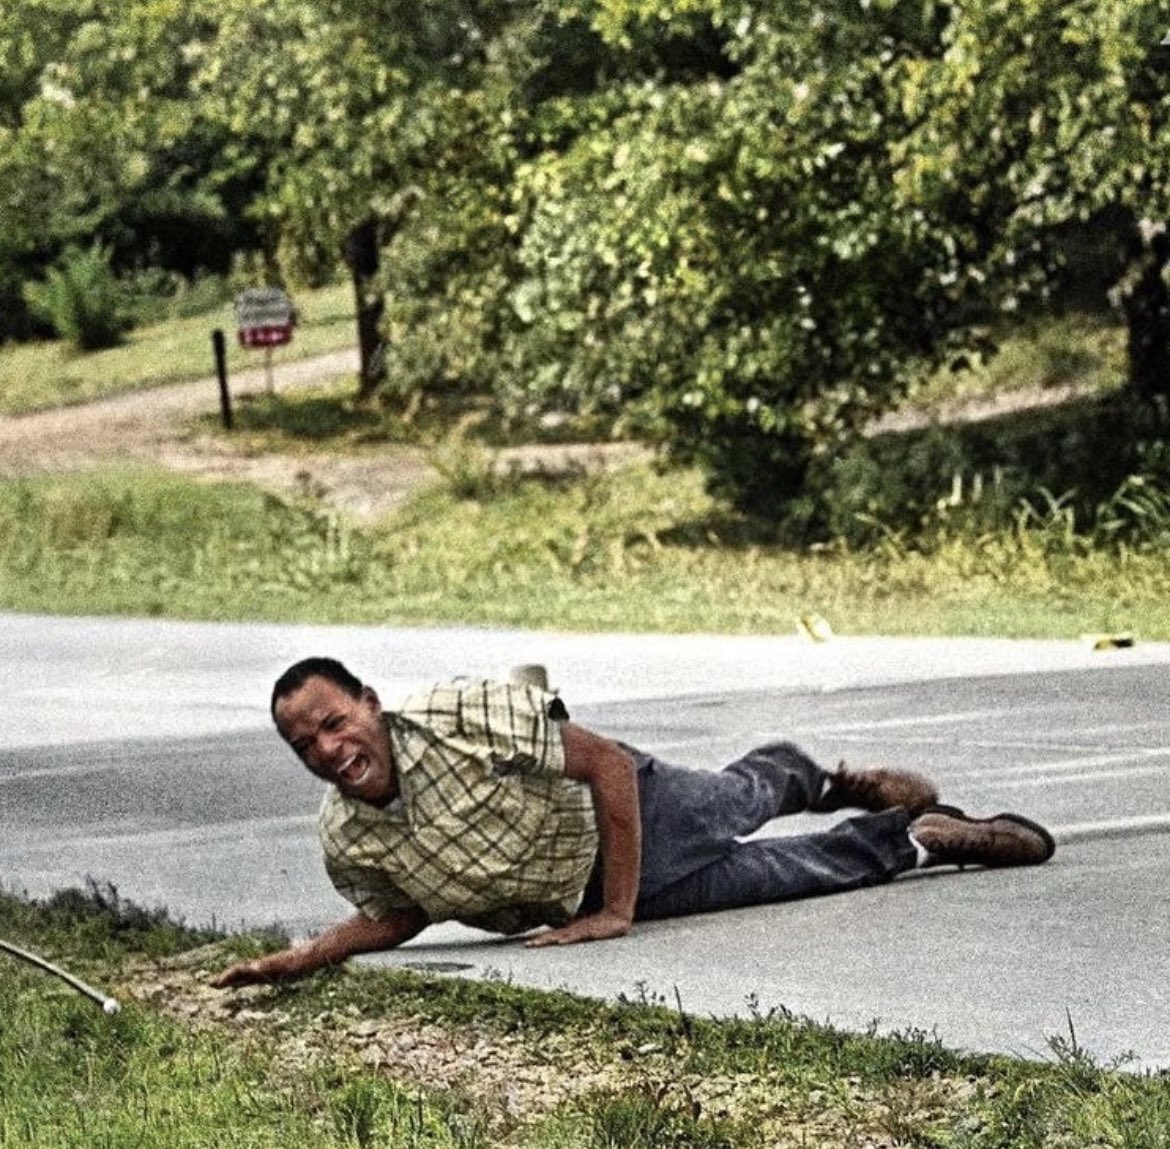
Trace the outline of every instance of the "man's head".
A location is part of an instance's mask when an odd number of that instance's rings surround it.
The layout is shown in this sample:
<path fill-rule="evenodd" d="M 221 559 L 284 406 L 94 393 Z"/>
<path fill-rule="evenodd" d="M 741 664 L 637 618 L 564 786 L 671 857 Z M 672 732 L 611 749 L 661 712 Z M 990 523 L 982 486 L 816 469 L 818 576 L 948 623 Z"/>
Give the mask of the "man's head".
<path fill-rule="evenodd" d="M 335 785 L 345 795 L 382 806 L 396 794 L 389 735 L 382 718 L 380 699 L 342 664 L 331 658 L 310 658 L 297 663 L 281 674 L 272 691 L 271 712 L 279 733 L 313 774 Z"/>

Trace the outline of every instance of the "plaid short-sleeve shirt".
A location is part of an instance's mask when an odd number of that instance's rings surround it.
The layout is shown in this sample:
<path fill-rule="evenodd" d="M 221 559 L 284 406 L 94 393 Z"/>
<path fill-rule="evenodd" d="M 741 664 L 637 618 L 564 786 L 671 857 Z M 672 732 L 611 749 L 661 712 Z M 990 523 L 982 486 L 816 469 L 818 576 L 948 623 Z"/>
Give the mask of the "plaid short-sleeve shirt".
<path fill-rule="evenodd" d="M 589 787 L 564 777 L 564 752 L 559 729 L 547 712 L 554 696 L 527 685 L 457 681 L 410 696 L 400 710 L 384 714 L 400 794 L 384 809 L 345 796 L 331 786 L 320 809 L 319 830 L 327 871 L 336 889 L 365 915 L 378 920 L 396 909 L 419 906 L 432 922 L 451 919 L 503 933 L 519 932 L 542 924 L 561 925 L 575 913 L 596 858 L 599 842 Z"/>

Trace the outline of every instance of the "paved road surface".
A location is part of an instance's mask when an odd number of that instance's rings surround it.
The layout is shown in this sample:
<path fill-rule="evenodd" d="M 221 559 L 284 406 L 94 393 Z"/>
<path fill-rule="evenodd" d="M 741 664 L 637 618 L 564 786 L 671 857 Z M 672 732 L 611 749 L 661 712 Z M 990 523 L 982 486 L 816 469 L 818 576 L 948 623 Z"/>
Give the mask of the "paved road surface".
<path fill-rule="evenodd" d="M 1164 1027 L 1170 975 L 1166 889 L 1170 887 L 1170 730 L 1165 685 L 1170 646 L 1097 653 L 1074 643 L 839 639 L 820 647 L 793 639 L 594 637 L 485 631 L 196 625 L 0 616 L 0 660 L 9 704 L 0 715 L 0 881 L 38 895 L 94 877 L 147 905 L 165 904 L 194 922 L 258 925 L 277 920 L 299 935 L 346 912 L 321 875 L 311 833 L 319 790 L 266 728 L 267 685 L 287 662 L 310 652 L 336 652 L 372 680 L 388 701 L 414 685 L 455 672 L 502 675 L 518 662 L 544 661 L 579 721 L 688 765 L 709 769 L 778 732 L 795 738 L 824 761 L 891 761 L 929 771 L 950 800 L 977 812 L 1016 808 L 1052 824 L 1062 845 L 1054 863 L 1036 870 L 913 875 L 883 888 L 830 898 L 639 926 L 628 938 L 595 946 L 533 951 L 449 925 L 380 960 L 607 996 L 659 998 L 697 1013 L 727 1014 L 778 1008 L 849 1027 L 935 1031 L 950 1045 L 1046 1057 L 1048 1039 L 1074 1025 L 1078 1042 L 1102 1058 L 1135 1052 L 1137 1066 L 1170 1066 L 1170 1039 Z M 768 833 L 807 829 L 817 820 L 803 817 L 773 824 Z"/>

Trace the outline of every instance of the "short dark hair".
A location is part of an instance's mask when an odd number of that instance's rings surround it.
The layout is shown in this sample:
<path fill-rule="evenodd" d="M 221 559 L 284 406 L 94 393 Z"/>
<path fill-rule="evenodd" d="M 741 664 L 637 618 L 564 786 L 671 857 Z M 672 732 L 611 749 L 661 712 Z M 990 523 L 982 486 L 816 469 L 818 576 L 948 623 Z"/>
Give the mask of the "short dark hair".
<path fill-rule="evenodd" d="M 296 692 L 312 677 L 320 677 L 336 685 L 354 698 L 360 698 L 365 685 L 337 659 L 319 656 L 306 658 L 295 663 L 282 673 L 274 684 L 270 706 L 270 712 L 275 719 L 275 709 L 278 702 Z"/>

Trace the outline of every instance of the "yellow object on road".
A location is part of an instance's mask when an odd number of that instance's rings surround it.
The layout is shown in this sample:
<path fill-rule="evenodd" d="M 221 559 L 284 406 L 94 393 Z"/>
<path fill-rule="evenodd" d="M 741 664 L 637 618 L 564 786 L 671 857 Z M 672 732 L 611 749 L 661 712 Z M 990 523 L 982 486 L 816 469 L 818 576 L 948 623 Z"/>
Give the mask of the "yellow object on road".
<path fill-rule="evenodd" d="M 1082 637 L 1090 646 L 1094 650 L 1100 651 L 1133 647 L 1137 640 L 1132 632 L 1087 634 Z"/>
<path fill-rule="evenodd" d="M 828 621 L 816 613 L 806 613 L 799 616 L 797 620 L 797 631 L 801 634 L 815 642 L 821 643 L 829 641 L 833 636 L 833 631 Z"/>

